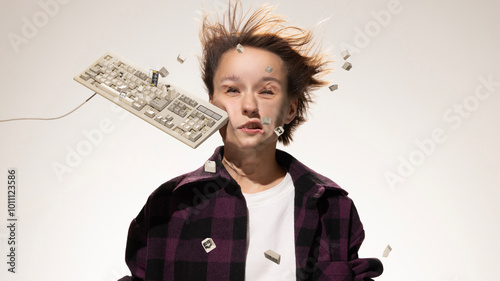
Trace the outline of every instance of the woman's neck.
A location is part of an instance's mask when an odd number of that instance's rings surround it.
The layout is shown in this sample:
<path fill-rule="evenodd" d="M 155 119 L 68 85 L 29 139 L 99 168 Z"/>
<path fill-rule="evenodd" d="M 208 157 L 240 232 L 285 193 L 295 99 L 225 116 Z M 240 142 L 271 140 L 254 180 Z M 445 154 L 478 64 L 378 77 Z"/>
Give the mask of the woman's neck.
<path fill-rule="evenodd" d="M 223 164 L 229 173 L 241 187 L 243 193 L 255 193 L 266 190 L 278 184 L 282 181 L 286 174 L 285 169 L 278 165 L 275 156 L 276 148 L 272 147 L 264 150 L 234 150 L 229 147 L 225 147 L 224 150 Z"/>

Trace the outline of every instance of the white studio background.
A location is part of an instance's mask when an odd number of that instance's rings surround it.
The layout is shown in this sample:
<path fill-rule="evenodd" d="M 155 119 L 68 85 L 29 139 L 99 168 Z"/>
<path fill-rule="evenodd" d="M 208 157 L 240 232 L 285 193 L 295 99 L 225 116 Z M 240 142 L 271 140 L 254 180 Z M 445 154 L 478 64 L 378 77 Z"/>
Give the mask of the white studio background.
<path fill-rule="evenodd" d="M 361 249 L 360 256 L 380 258 L 386 267 L 380 281 L 458 281 L 493 280 L 500 256 L 499 189 L 500 133 L 498 129 L 500 98 L 500 21 L 498 17 L 500 2 L 487 0 L 441 1 L 381 0 L 372 1 L 296 0 L 268 2 L 279 5 L 277 11 L 299 26 L 317 28 L 335 58 L 335 70 L 328 78 L 340 88 L 332 93 L 327 87 L 317 92 L 308 123 L 298 130 L 293 144 L 284 148 L 308 166 L 331 178 L 347 190 L 355 202 L 365 227 L 367 237 Z M 0 216 L 7 225 L 7 170 L 16 167 L 18 175 L 17 199 L 16 274 L 9 273 L 7 263 L 9 228 L 0 227 L 0 280 L 45 280 L 115 280 L 127 273 L 124 256 L 128 226 L 155 188 L 172 177 L 199 167 L 221 142 L 218 134 L 193 150 L 130 114 L 118 110 L 107 100 L 97 95 L 82 107 L 63 119 L 51 121 L 21 121 L 0 123 Z M 136 1 L 56 0 L 24 1 L 0 0 L 1 119 L 20 117 L 55 117 L 70 111 L 93 94 L 72 78 L 106 52 L 112 51 L 147 69 L 165 67 L 170 71 L 167 80 L 205 99 L 206 95 L 201 79 L 197 57 L 201 52 L 198 36 L 201 0 L 179 1 Z M 346 47 L 351 53 L 352 70 L 344 71 L 340 52 Z M 222 11 L 226 1 L 203 1 L 206 9 Z M 258 6 L 262 1 L 244 1 L 246 8 Z M 188 58 L 183 65 L 175 60 L 179 53 Z M 393 249 L 387 258 L 381 255 L 388 244 Z M 55 166 L 65 166 L 67 170 L 56 172 Z M 90 142 L 90 134 L 101 136 Z"/>

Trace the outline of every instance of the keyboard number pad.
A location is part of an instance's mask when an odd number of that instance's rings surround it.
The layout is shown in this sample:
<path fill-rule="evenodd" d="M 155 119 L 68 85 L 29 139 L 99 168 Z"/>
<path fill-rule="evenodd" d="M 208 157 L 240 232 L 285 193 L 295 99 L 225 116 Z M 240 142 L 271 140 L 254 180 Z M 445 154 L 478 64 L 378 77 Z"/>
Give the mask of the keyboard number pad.
<path fill-rule="evenodd" d="M 168 108 L 169 110 L 178 115 L 181 117 L 186 117 L 186 116 L 192 109 L 190 108 L 185 104 L 177 100 L 176 99 Z"/>

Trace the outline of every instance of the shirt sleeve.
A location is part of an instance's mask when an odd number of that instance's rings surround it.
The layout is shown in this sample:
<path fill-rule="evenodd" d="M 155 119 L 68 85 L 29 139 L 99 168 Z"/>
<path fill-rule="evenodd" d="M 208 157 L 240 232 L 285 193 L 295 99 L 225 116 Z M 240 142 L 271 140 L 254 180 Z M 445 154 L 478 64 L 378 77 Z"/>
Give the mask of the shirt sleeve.
<path fill-rule="evenodd" d="M 375 258 L 359 258 L 358 253 L 360 247 L 365 237 L 364 230 L 357 211 L 353 203 L 351 210 L 351 227 L 350 231 L 349 252 L 349 264 L 353 273 L 354 281 L 364 281 L 373 280 L 370 279 L 381 275 L 383 271 L 383 266 L 380 260 Z"/>
<path fill-rule="evenodd" d="M 137 281 L 144 280 L 145 276 L 145 271 L 147 260 L 147 232 L 148 228 L 147 209 L 148 204 L 146 204 L 135 219 L 132 220 L 129 228 L 125 256 L 125 260 L 131 272 L 132 276 L 126 276 L 118 281 Z"/>

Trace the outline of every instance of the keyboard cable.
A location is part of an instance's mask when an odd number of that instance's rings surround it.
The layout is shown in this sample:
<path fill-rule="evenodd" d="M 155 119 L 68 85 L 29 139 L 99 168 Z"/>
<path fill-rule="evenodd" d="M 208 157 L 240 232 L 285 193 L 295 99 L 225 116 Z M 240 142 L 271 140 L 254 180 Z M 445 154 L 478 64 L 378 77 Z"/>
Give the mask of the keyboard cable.
<path fill-rule="evenodd" d="M 72 113 L 78 109 L 86 103 L 98 93 L 95 93 L 91 96 L 81 104 L 74 109 L 67 113 L 63 115 L 57 117 L 45 118 L 35 118 L 37 117 L 29 118 L 14 118 L 10 119 L 0 120 L 0 122 L 18 121 L 25 120 L 41 120 L 45 121 L 50 120 L 55 120 L 60 119 L 67 116 Z"/>

